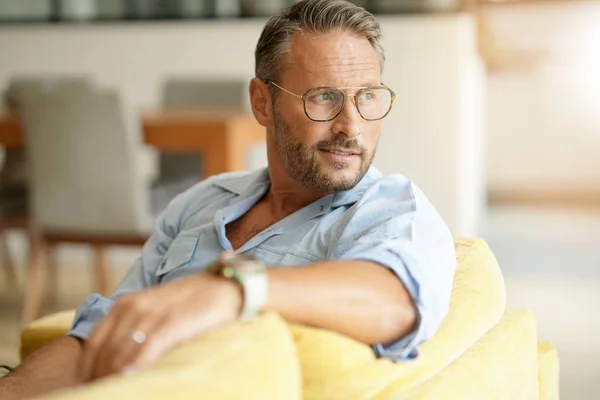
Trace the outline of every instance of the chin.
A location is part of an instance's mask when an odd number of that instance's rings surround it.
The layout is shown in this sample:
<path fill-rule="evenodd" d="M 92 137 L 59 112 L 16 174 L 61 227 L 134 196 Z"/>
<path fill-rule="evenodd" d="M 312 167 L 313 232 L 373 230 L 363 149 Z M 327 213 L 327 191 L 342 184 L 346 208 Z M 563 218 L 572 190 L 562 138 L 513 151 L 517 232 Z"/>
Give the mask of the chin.
<path fill-rule="evenodd" d="M 323 180 L 328 182 L 329 189 L 336 191 L 343 191 L 351 189 L 360 181 L 363 175 L 358 167 L 351 168 L 349 165 L 328 165 L 327 167 L 321 170 L 321 174 L 325 179 Z"/>

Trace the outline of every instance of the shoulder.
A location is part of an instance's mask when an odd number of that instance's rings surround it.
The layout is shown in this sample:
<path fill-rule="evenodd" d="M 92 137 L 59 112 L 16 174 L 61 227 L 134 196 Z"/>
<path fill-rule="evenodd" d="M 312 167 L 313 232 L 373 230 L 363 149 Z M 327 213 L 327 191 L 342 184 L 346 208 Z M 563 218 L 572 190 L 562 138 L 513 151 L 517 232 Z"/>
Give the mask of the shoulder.
<path fill-rule="evenodd" d="M 401 174 L 391 174 L 382 177 L 371 184 L 359 201 L 359 203 L 375 203 L 382 207 L 390 207 L 394 209 L 401 207 L 408 212 L 428 212 L 433 210 L 433 206 L 425 194 L 417 184 Z"/>
<path fill-rule="evenodd" d="M 392 247 L 397 251 L 411 247 L 440 250 L 444 254 L 452 254 L 453 248 L 452 236 L 447 225 L 434 206 L 416 184 L 401 174 L 393 174 L 379 177 L 366 185 L 354 203 L 347 204 L 341 216 L 332 227 L 332 239 L 328 254 L 332 258 L 336 258 L 352 249 L 361 249 L 368 253 L 381 250 L 381 246 Z"/>
<path fill-rule="evenodd" d="M 346 192 L 337 193 L 334 202 L 334 206 L 340 206 L 345 205 L 355 212 L 361 209 L 379 209 L 391 211 L 401 208 L 407 212 L 412 212 L 421 207 L 428 207 L 430 204 L 426 196 L 417 185 L 402 174 L 394 174 L 384 175 L 372 166 L 363 179 L 354 188 Z"/>
<path fill-rule="evenodd" d="M 368 181 L 361 182 L 357 187 L 351 202 L 346 203 L 347 208 L 342 218 L 339 222 L 343 231 L 343 236 L 349 235 L 354 236 L 360 232 L 364 232 L 382 229 L 393 236 L 395 230 L 411 230 L 415 224 L 425 221 L 429 224 L 438 225 L 444 228 L 445 224 L 435 208 L 421 189 L 412 181 L 401 174 L 382 175 L 378 170 L 375 174 L 370 172 L 365 178 L 369 177 Z"/>

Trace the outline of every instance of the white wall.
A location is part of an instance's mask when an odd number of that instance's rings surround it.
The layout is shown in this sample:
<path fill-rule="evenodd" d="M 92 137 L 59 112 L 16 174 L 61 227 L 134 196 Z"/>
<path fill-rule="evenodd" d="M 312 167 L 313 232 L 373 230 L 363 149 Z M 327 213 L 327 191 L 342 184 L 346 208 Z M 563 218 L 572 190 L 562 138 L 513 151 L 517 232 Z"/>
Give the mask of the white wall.
<path fill-rule="evenodd" d="M 475 235 L 484 202 L 483 161 L 483 129 L 482 124 L 484 76 L 483 67 L 476 53 L 476 37 L 472 20 L 466 16 L 421 16 L 383 19 L 383 25 L 386 36 L 386 52 L 387 58 L 385 82 L 397 91 L 398 97 L 394 112 L 386 118 L 376 165 L 385 172 L 400 172 L 412 179 L 425 191 L 457 235 Z"/>
<path fill-rule="evenodd" d="M 425 191 L 456 234 L 475 235 L 483 197 L 481 174 L 481 129 L 479 119 L 483 78 L 481 66 L 475 52 L 475 34 L 472 20 L 465 15 L 391 17 L 382 19 L 388 60 L 383 81 L 399 94 L 394 110 L 386 119 L 375 163 L 384 173 L 401 172 L 411 178 Z M 265 20 L 257 19 L 241 21 L 82 25 L 38 26 L 12 26 L 0 28 L 0 87 L 4 86 L 13 75 L 55 73 L 89 74 L 100 84 L 118 87 L 129 103 L 139 108 L 157 106 L 160 102 L 160 83 L 170 75 L 241 77 L 248 80 L 253 76 L 253 51 Z M 264 163 L 264 157 L 254 157 L 254 164 Z"/>
<path fill-rule="evenodd" d="M 600 2 L 560 2 L 518 7 L 497 7 L 489 12 L 489 22 L 500 47 L 507 49 L 517 49 L 543 54 L 538 62 L 514 67 L 510 66 L 489 74 L 487 85 L 487 144 L 488 184 L 492 191 L 522 193 L 567 191 L 577 193 L 600 192 Z"/>

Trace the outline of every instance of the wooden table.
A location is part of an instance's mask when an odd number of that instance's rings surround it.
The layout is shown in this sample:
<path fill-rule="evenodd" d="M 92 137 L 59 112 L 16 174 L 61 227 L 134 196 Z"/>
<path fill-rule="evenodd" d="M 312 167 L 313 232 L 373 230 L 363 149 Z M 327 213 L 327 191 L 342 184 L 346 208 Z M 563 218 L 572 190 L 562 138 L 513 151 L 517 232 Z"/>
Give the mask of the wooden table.
<path fill-rule="evenodd" d="M 176 152 L 199 153 L 203 162 L 202 169 L 205 176 L 227 172 L 247 169 L 246 160 L 246 151 L 250 146 L 265 142 L 265 128 L 259 125 L 251 114 L 233 111 L 169 110 L 158 110 L 141 113 L 144 142 L 163 152 Z M 0 145 L 10 149 L 17 149 L 25 146 L 23 133 L 18 115 L 12 114 L 0 114 Z"/>

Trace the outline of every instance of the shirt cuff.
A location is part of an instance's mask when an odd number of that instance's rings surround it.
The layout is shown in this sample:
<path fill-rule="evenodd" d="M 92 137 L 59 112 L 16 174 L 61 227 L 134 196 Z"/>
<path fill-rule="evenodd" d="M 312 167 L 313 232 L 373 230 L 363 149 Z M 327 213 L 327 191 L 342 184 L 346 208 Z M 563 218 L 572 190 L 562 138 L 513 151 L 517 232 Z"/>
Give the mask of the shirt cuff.
<path fill-rule="evenodd" d="M 395 362 L 409 361 L 418 358 L 419 354 L 419 350 L 418 346 L 426 339 L 424 333 L 423 325 L 421 322 L 420 313 L 419 311 L 417 328 L 412 332 L 390 345 L 386 346 L 379 344 L 372 345 L 372 348 L 377 357 L 390 359 Z"/>
<path fill-rule="evenodd" d="M 72 336 L 86 341 L 93 331 L 95 327 L 108 313 L 112 308 L 115 302 L 98 294 L 93 294 L 86 298 L 82 305 L 78 308 L 71 327 L 67 334 L 68 336 Z"/>
<path fill-rule="evenodd" d="M 399 263 L 398 257 L 394 254 L 383 251 L 376 254 L 370 254 L 366 256 L 360 255 L 352 259 L 374 262 L 386 267 L 396 274 L 397 277 L 401 280 L 414 303 L 416 307 L 417 315 L 417 322 L 415 330 L 392 344 L 387 346 L 380 344 L 371 345 L 377 357 L 387 358 L 395 362 L 407 361 L 415 359 L 419 356 L 419 351 L 418 346 L 427 340 L 427 333 L 423 316 L 424 308 L 419 295 L 419 288 L 418 284 L 409 272 L 404 263 Z"/>

